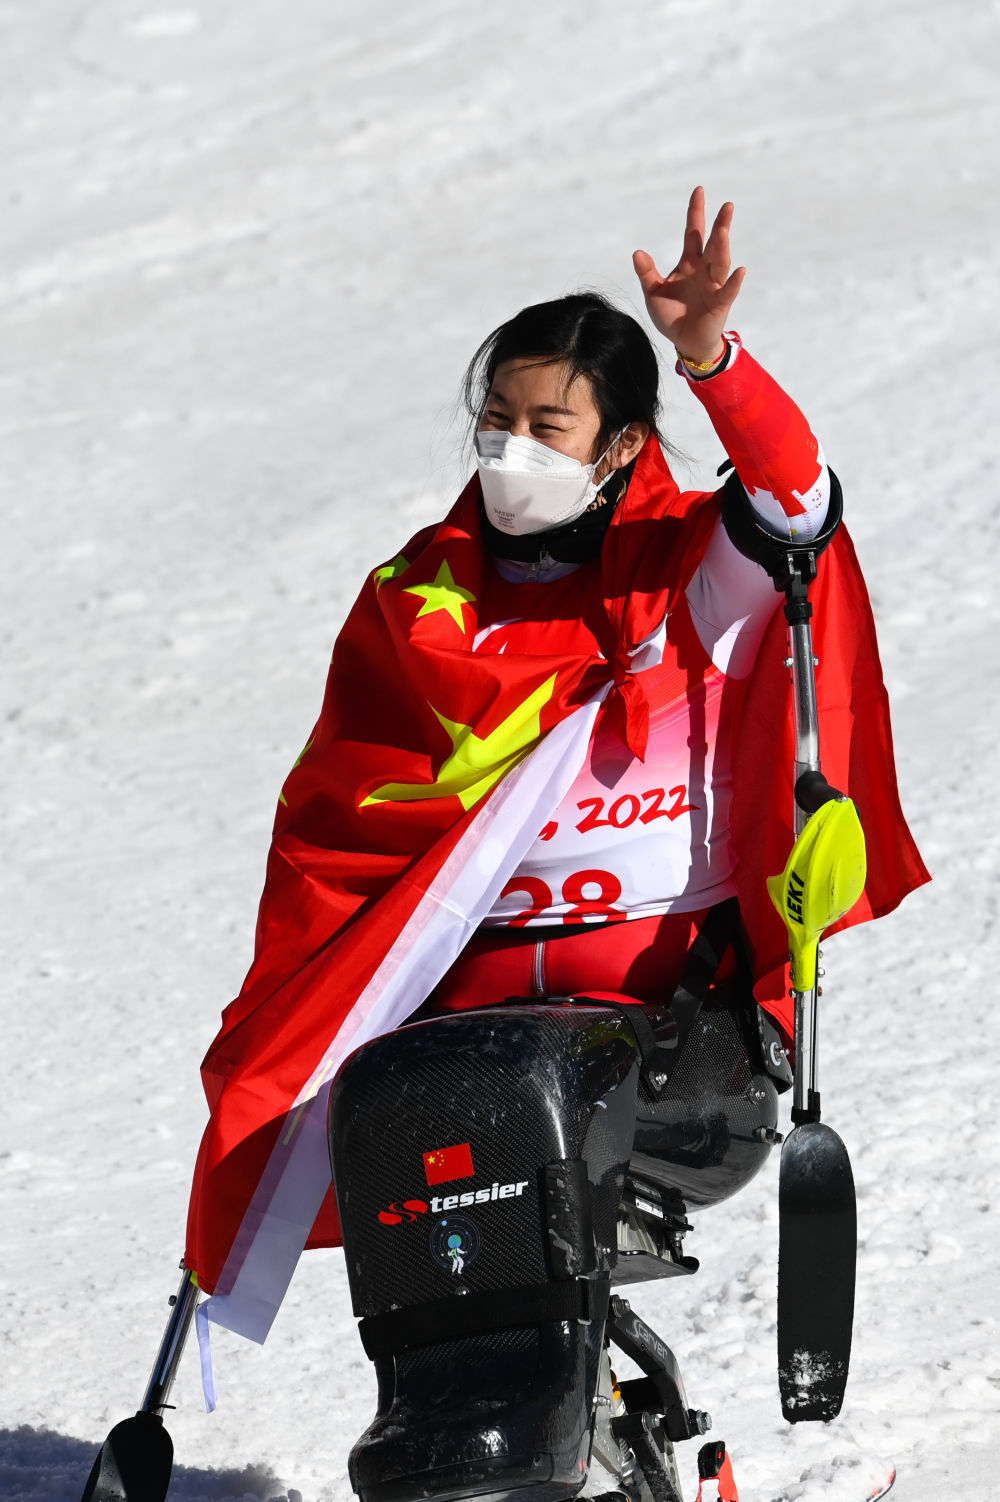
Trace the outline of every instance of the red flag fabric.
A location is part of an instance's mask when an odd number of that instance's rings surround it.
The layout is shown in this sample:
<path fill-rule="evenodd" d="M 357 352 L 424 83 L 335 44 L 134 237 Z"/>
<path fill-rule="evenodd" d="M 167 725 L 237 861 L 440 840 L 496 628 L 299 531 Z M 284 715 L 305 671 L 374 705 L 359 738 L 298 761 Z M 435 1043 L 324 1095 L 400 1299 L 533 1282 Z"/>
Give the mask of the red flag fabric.
<path fill-rule="evenodd" d="M 650 708 L 631 656 L 682 599 L 719 516 L 720 496 L 679 491 L 653 438 L 640 454 L 626 495 L 613 517 L 601 556 L 559 584 L 518 588 L 522 618 L 544 620 L 546 630 L 499 654 L 476 654 L 477 639 L 498 623 L 507 598 L 480 540 L 478 480 L 471 482 L 441 525 L 425 530 L 369 577 L 336 643 L 319 722 L 281 792 L 259 915 L 254 963 L 202 1065 L 211 1115 L 199 1152 L 190 1204 L 186 1263 L 213 1298 L 212 1318 L 261 1340 L 301 1248 L 340 1242 L 323 1129 L 325 1092 L 341 1059 L 364 1039 L 401 1022 L 433 989 L 562 797 L 586 754 L 597 706 L 637 756 L 644 752 Z M 867 597 L 850 544 L 842 533 L 822 565 L 815 596 L 824 769 L 855 797 L 878 852 L 864 903 L 845 923 L 887 911 L 926 876 L 898 808 L 885 697 Z M 782 867 L 792 840 L 788 696 L 778 613 L 749 682 L 735 686 L 733 831 L 741 902 L 757 961 L 759 994 L 782 1016 L 784 934 L 766 896 L 763 877 Z M 744 381 L 760 370 L 741 353 Z"/>

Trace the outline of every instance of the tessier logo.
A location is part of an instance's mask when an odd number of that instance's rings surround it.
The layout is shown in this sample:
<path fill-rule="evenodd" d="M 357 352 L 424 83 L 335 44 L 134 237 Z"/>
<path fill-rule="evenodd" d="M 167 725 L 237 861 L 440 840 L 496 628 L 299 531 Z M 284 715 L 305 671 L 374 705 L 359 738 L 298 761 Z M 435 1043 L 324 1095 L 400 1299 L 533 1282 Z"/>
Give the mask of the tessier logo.
<path fill-rule="evenodd" d="M 398 1225 L 404 1222 L 414 1222 L 419 1214 L 426 1214 L 429 1209 L 428 1203 L 422 1200 L 414 1199 L 408 1199 L 400 1205 L 394 1202 L 390 1204 L 389 1209 L 380 1211 L 378 1215 L 379 1222 L 386 1225 Z"/>
<path fill-rule="evenodd" d="M 529 1186 L 529 1179 L 502 1184 L 495 1181 L 491 1186 L 445 1196 L 433 1195 L 429 1202 L 419 1199 L 408 1199 L 400 1203 L 392 1202 L 388 1208 L 378 1212 L 377 1218 L 380 1223 L 389 1226 L 416 1222 L 417 1216 L 431 1212 L 436 1215 L 474 1206 L 480 1207 L 513 1199 L 520 1199 Z"/>

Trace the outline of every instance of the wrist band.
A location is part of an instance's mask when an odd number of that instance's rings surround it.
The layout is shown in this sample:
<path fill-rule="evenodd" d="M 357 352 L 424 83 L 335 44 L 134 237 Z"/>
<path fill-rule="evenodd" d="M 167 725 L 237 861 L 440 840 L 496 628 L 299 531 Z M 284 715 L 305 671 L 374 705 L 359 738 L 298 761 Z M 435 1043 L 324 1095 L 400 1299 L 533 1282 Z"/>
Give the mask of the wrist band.
<path fill-rule="evenodd" d="M 695 373 L 704 373 L 713 369 L 722 362 L 728 351 L 728 342 L 723 340 L 724 347 L 722 353 L 715 359 L 705 362 L 699 362 L 685 355 L 675 347 L 675 351 L 682 364 Z"/>

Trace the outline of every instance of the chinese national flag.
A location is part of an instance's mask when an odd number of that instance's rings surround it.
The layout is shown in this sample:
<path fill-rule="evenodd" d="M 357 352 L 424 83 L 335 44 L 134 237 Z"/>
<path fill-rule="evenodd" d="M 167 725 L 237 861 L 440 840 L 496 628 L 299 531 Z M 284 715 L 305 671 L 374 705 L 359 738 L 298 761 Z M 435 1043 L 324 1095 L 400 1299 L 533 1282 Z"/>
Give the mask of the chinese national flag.
<path fill-rule="evenodd" d="M 470 1143 L 466 1143 L 426 1152 L 423 1156 L 428 1187 L 449 1181 L 474 1176 L 474 1169 Z"/>
<path fill-rule="evenodd" d="M 638 653 L 676 614 L 720 515 L 721 493 L 679 492 L 654 435 L 649 436 L 599 555 L 567 579 L 574 596 L 560 613 L 550 603 L 561 582 L 508 584 L 482 544 L 480 483 L 474 477 L 443 523 L 423 531 L 369 578 L 337 641 L 320 720 L 281 793 L 259 916 L 254 964 L 202 1066 L 210 1115 L 194 1176 L 185 1262 L 204 1290 L 253 1311 L 276 1308 L 302 1245 L 333 1246 L 341 1240 L 324 1142 L 314 1151 L 308 1109 L 345 1053 L 418 1007 L 467 936 L 468 913 L 451 899 L 491 847 L 507 847 L 516 813 L 503 801 L 504 779 L 579 709 L 606 692 L 602 713 L 634 756 L 645 757 L 649 710 Z M 854 798 L 876 852 L 864 896 L 839 927 L 888 912 L 927 876 L 901 815 L 895 784 L 888 713 L 867 593 L 844 530 L 825 553 L 813 593 L 824 770 Z M 791 777 L 794 752 L 783 614 L 777 608 L 750 679 L 734 683 L 732 838 L 741 911 L 754 951 L 758 998 L 791 1030 L 783 1005 L 787 940 L 763 879 L 783 866 L 793 839 Z M 696 386 L 741 473 L 755 475 L 763 412 L 782 446 L 802 417 L 744 351 L 726 371 Z M 467 1142 L 424 1153 L 428 1186 L 474 1176 L 471 1148 Z M 685 670 L 691 704 L 698 704 L 710 660 L 699 646 Z M 400 980 L 414 951 L 422 955 L 410 992 Z M 548 813 L 556 806 L 539 785 L 531 794 Z M 438 933 L 436 916 L 447 911 L 455 922 Z"/>

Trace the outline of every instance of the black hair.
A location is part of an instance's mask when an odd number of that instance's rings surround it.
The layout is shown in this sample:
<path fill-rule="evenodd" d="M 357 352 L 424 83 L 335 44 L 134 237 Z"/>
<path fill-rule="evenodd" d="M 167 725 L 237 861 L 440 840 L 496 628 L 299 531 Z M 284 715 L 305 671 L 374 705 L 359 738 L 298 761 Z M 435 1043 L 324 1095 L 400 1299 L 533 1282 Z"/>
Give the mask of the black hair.
<path fill-rule="evenodd" d="M 498 366 L 513 359 L 566 364 L 570 381 L 582 375 L 589 379 L 602 421 L 595 452 L 606 446 L 619 431 L 634 422 L 645 423 L 662 442 L 659 426 L 659 369 L 652 343 L 639 323 L 596 292 L 586 291 L 526 307 L 496 329 L 483 341 L 467 368 L 463 387 L 465 403 L 475 425 L 480 421 Z"/>

